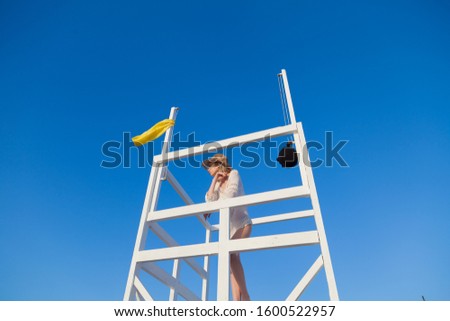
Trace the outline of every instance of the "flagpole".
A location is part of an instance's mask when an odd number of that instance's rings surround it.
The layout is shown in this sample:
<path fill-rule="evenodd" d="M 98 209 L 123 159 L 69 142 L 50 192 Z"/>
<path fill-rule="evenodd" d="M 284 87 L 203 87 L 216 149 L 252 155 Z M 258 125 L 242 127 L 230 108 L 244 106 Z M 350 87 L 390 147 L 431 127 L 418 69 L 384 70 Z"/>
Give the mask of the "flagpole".
<path fill-rule="evenodd" d="M 171 141 L 172 140 L 172 136 L 174 125 L 167 130 L 164 141 L 161 154 L 164 161 L 164 159 L 166 154 L 169 150 Z M 172 107 L 171 110 L 169 118 L 169 119 L 175 121 L 179 110 L 179 107 Z M 161 180 L 166 180 L 167 178 L 167 164 L 164 164 Z"/>

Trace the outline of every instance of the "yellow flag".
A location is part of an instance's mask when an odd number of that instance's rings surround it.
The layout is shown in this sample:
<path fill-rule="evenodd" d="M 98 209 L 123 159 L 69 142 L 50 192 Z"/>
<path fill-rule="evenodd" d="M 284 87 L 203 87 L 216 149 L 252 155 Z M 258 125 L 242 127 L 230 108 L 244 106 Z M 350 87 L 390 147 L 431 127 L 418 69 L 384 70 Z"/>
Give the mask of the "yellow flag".
<path fill-rule="evenodd" d="M 148 130 L 140 135 L 133 137 L 132 140 L 134 142 L 135 146 L 140 146 L 145 144 L 161 136 L 168 129 L 173 126 L 174 126 L 175 122 L 175 121 L 170 119 L 166 119 L 157 123 L 152 127 Z"/>

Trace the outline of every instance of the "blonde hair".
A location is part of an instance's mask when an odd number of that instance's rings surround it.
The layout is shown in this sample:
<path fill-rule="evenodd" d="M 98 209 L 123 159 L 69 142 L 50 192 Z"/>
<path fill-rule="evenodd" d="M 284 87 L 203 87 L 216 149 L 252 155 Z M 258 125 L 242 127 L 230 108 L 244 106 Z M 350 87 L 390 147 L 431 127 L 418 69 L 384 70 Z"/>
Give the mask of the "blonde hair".
<path fill-rule="evenodd" d="M 232 168 L 230 165 L 226 156 L 222 154 L 218 153 L 219 154 L 216 154 L 210 158 L 202 162 L 202 166 L 206 169 L 207 169 L 212 166 L 217 166 L 219 167 L 219 171 L 228 173 L 231 172 Z"/>

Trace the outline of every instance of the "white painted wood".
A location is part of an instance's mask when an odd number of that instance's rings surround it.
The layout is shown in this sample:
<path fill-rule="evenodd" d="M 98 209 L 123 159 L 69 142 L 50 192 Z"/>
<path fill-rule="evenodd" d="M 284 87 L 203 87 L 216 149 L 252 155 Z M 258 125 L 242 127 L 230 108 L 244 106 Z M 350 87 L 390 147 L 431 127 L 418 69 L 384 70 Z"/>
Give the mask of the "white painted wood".
<path fill-rule="evenodd" d="M 146 301 L 155 301 L 146 289 L 144 285 L 143 285 L 138 277 L 135 277 L 134 284 L 137 290 L 139 295 Z"/>
<path fill-rule="evenodd" d="M 245 143 L 257 141 L 265 139 L 269 136 L 273 138 L 293 133 L 295 129 L 295 124 L 291 125 L 277 127 L 270 129 L 252 133 L 218 141 L 197 146 L 179 150 L 167 153 L 164 157 L 161 155 L 155 155 L 153 159 L 154 162 L 160 163 L 164 161 L 170 161 L 201 154 L 211 152 L 216 152 L 217 148 L 220 147 L 220 149 L 239 146 Z"/>
<path fill-rule="evenodd" d="M 322 255 L 319 255 L 319 256 L 300 281 L 289 295 L 286 300 L 287 301 L 296 301 L 301 296 L 304 291 L 314 278 L 323 266 L 323 262 Z"/>
<path fill-rule="evenodd" d="M 305 186 L 309 187 L 308 177 L 306 173 L 306 166 L 310 166 L 309 160 L 307 158 L 307 153 L 303 154 L 303 151 L 307 150 L 306 141 L 301 140 L 297 130 L 294 134 L 293 136 L 296 150 L 298 158 L 298 167 L 300 174 L 302 185 Z"/>
<path fill-rule="evenodd" d="M 299 138 L 298 132 L 298 128 L 293 104 L 288 80 L 286 70 L 282 69 L 281 73 L 282 77 L 286 100 L 288 107 L 289 116 L 291 124 L 296 125 L 297 129 L 293 132 L 293 136 L 297 154 L 299 163 L 299 167 L 302 185 L 309 186 L 306 173 L 304 160 L 302 152 L 304 147 L 301 142 Z M 306 165 L 309 166 L 309 164 Z"/>
<path fill-rule="evenodd" d="M 202 279 L 202 301 L 207 301 L 208 296 L 209 292 L 209 285 L 210 265 L 210 257 L 208 256 L 204 256 L 204 264 L 203 268 L 206 272 L 206 276 Z M 207 228 L 206 233 L 205 240 L 205 244 L 207 244 L 211 242 L 211 230 Z"/>
<path fill-rule="evenodd" d="M 161 169 L 161 170 L 157 172 L 156 185 L 153 194 L 152 201 L 149 212 L 155 211 L 158 202 L 161 184 L 161 180 L 162 180 L 167 170 L 167 163 L 163 163 Z M 167 154 L 170 146 L 170 142 L 172 141 L 173 126 L 166 131 L 164 138 L 164 142 L 160 156 L 164 159 L 166 154 Z M 178 107 L 172 107 L 169 118 L 170 119 L 175 121 L 178 113 Z"/>
<path fill-rule="evenodd" d="M 147 223 L 147 215 L 153 195 L 153 190 L 155 185 L 157 173 L 161 168 L 157 166 L 152 166 L 146 194 L 141 216 L 135 245 L 134 249 L 129 273 L 125 292 L 124 297 L 125 301 L 131 300 L 136 295 L 133 295 L 133 291 L 135 291 L 133 284 L 135 276 L 139 276 L 139 271 L 136 265 L 136 256 L 140 251 L 144 249 L 147 236 L 148 232 Z"/>
<path fill-rule="evenodd" d="M 138 252 L 144 249 L 148 233 L 147 221 L 148 219 L 147 215 L 156 208 L 157 201 L 159 194 L 161 182 L 162 167 L 154 162 L 153 163 L 151 170 L 142 212 L 136 240 L 126 287 L 124 296 L 124 300 L 131 300 L 134 289 L 133 284 L 135 276 L 139 276 L 139 270 L 137 266 L 135 258 Z M 172 107 L 169 118 L 175 120 L 176 118 L 178 107 Z M 172 142 L 172 131 L 166 131 L 164 141 L 167 142 Z M 162 151 L 162 155 L 167 151 L 169 144 L 165 143 Z"/>
<path fill-rule="evenodd" d="M 153 190 L 153 195 L 147 218 L 151 217 L 152 213 L 156 210 L 160 192 L 161 188 L 161 181 L 164 170 L 165 172 L 165 167 L 160 167 L 156 174 L 156 179 L 155 186 Z"/>
<path fill-rule="evenodd" d="M 280 234 L 247 238 L 243 239 L 229 240 L 225 246 L 227 247 L 229 252 L 238 252 L 255 250 L 296 246 L 304 246 L 318 244 L 319 242 L 317 231 L 309 231 L 305 232 L 301 232 Z M 220 234 L 219 232 L 219 242 L 203 243 L 199 244 L 157 249 L 147 250 L 139 252 L 137 256 L 137 262 L 143 262 L 163 260 L 179 258 L 192 257 L 210 255 L 214 255 L 219 253 Z"/>
<path fill-rule="evenodd" d="M 133 286 L 132 285 L 132 290 L 130 292 L 130 296 L 128 300 L 129 301 L 139 301 L 144 299 L 139 295 L 139 294 L 135 287 Z"/>
<path fill-rule="evenodd" d="M 288 81 L 287 74 L 285 69 L 282 69 L 281 74 L 282 74 L 283 84 L 285 91 L 286 98 L 291 124 L 296 124 L 296 119 L 291 95 Z"/>
<path fill-rule="evenodd" d="M 331 261 L 331 257 L 330 254 L 321 212 L 319 201 L 315 184 L 313 176 L 312 168 L 310 166 L 306 166 L 306 173 L 311 193 L 311 200 L 312 204 L 315 214 L 315 221 L 320 240 L 320 245 L 323 258 L 325 272 L 327 280 L 329 290 L 330 300 L 339 300 L 337 288 Z M 298 128 L 299 138 L 302 143 L 306 142 L 301 122 L 297 124 Z M 306 148 L 304 150 L 305 156 L 309 164 L 309 154 Z"/>
<path fill-rule="evenodd" d="M 173 131 L 174 129 L 174 125 L 167 130 L 165 136 L 161 154 L 162 156 L 166 155 L 170 147 L 170 144 L 172 140 Z M 172 107 L 169 119 L 171 119 L 176 120 L 179 109 L 178 107 Z M 166 180 L 168 168 L 168 164 L 166 164 L 163 168 L 161 179 L 162 180 Z"/>
<path fill-rule="evenodd" d="M 168 169 L 167 172 L 167 179 L 171 185 L 180 196 L 186 204 L 190 205 L 195 203 L 192 200 L 179 183 L 174 176 Z M 211 224 L 207 221 L 204 219 L 203 215 L 198 214 L 196 216 L 200 223 L 207 229 L 211 229 Z"/>
<path fill-rule="evenodd" d="M 297 154 L 299 163 L 299 167 L 302 185 L 309 186 L 306 173 L 305 168 L 304 160 L 302 152 L 304 150 L 298 134 L 298 126 L 297 130 L 293 132 L 293 136 Z M 282 77 L 286 100 L 288 107 L 289 116 L 291 124 L 297 125 L 295 113 L 293 104 L 288 80 L 286 70 L 282 69 L 281 73 Z M 306 165 L 309 166 L 309 164 Z"/>
<path fill-rule="evenodd" d="M 278 222 L 303 218 L 310 217 L 314 216 L 314 211 L 312 210 L 304 210 L 306 211 L 301 211 L 281 214 L 273 215 L 262 217 L 256 218 L 252 218 L 252 222 L 254 226 L 264 224 Z M 212 225 L 213 229 L 214 230 L 218 230 L 219 228 L 218 224 L 214 225 Z"/>
<path fill-rule="evenodd" d="M 139 266 L 171 288 L 170 300 L 175 299 L 177 292 L 188 300 L 198 300 L 198 297 L 178 281 L 179 265 L 183 259 L 202 277 L 202 300 L 206 300 L 209 282 L 209 255 L 219 255 L 217 299 L 222 300 L 229 300 L 229 253 L 275 248 L 320 244 L 321 255 L 290 294 L 287 299 L 297 299 L 323 266 L 325 270 L 331 300 L 339 300 L 319 203 L 301 122 L 297 124 L 286 72 L 283 68 L 281 72 L 291 124 L 206 144 L 192 148 L 169 152 L 169 145 L 172 139 L 173 128 L 167 130 L 161 155 L 154 156 L 154 165 L 151 172 L 133 256 L 124 299 L 146 299 L 133 282 L 134 278 L 138 280 Z M 207 203 L 195 204 L 167 167 L 168 163 L 174 160 L 241 145 L 250 142 L 258 141 L 270 137 L 286 136 L 292 134 L 299 157 L 299 171 L 303 185 L 267 192 L 247 195 L 230 199 Z M 317 231 L 302 232 L 273 235 L 234 240 L 229 240 L 229 216 L 230 208 L 241 206 L 248 206 L 299 197 L 311 197 L 312 210 L 274 215 L 253 219 L 253 224 L 256 225 L 313 216 L 317 227 Z M 204 244 L 180 246 L 155 222 L 161 220 L 174 219 L 195 215 L 206 229 L 206 238 Z M 161 181 L 165 177 L 188 206 L 156 211 Z M 161 249 L 144 250 L 148 226 L 170 247 Z M 150 262 L 166 259 L 175 259 L 172 276 Z M 202 214 L 220 211 L 220 224 L 213 226 L 203 219 Z M 211 232 L 219 229 L 219 242 L 211 242 Z M 200 267 L 192 257 L 204 256 L 204 268 Z M 175 118 L 178 108 L 172 107 L 171 117 Z M 157 162 L 163 167 L 156 167 Z"/>
<path fill-rule="evenodd" d="M 231 253 L 266 249 L 287 247 L 298 246 L 304 246 L 318 244 L 319 242 L 317 231 L 308 231 L 306 232 L 302 232 L 279 234 L 241 239 L 231 240 L 228 245 L 228 248 Z"/>
<path fill-rule="evenodd" d="M 312 210 L 304 210 L 306 211 L 301 211 L 289 213 L 274 215 L 252 219 L 253 224 L 256 225 L 264 224 L 283 221 L 296 219 L 310 217 L 314 215 L 314 211 Z"/>
<path fill-rule="evenodd" d="M 174 261 L 173 270 L 172 274 L 173 278 L 179 280 L 180 265 L 180 261 L 179 259 L 175 259 Z M 177 293 L 175 288 L 170 288 L 169 297 L 169 301 L 177 301 Z"/>
<path fill-rule="evenodd" d="M 145 301 L 145 300 L 142 296 L 138 291 L 136 291 L 134 292 L 135 296 L 134 294 L 135 301 Z"/>
<path fill-rule="evenodd" d="M 303 186 L 297 186 L 295 187 L 285 188 L 272 191 L 245 195 L 228 199 L 205 203 L 196 204 L 172 208 L 153 212 L 149 219 L 151 221 L 155 221 L 185 217 L 195 214 L 199 214 L 215 212 L 222 208 L 242 206 L 247 206 L 266 203 L 279 200 L 283 200 L 309 196 L 309 190 Z"/>
<path fill-rule="evenodd" d="M 220 222 L 218 256 L 218 274 L 217 297 L 217 301 L 229 301 L 230 273 L 230 255 L 228 247 L 229 239 L 230 238 L 229 233 L 229 223 L 230 208 L 221 208 L 220 211 Z"/>
<path fill-rule="evenodd" d="M 175 288 L 177 292 L 187 300 L 198 301 L 200 300 L 196 294 L 195 294 L 176 279 L 161 268 L 152 262 L 142 263 L 142 269 L 146 272 L 153 276 L 160 281 L 171 288 Z"/>
<path fill-rule="evenodd" d="M 149 224 L 150 231 L 151 229 L 167 246 L 172 247 L 176 247 L 180 245 L 161 227 L 161 226 L 155 222 L 153 222 Z M 198 273 L 201 278 L 206 278 L 206 272 L 196 261 L 191 258 L 185 258 L 184 261 L 197 273 Z"/>
<path fill-rule="evenodd" d="M 204 244 L 188 245 L 175 247 L 156 249 L 140 251 L 137 256 L 137 262 L 154 261 L 170 259 L 201 256 L 210 255 L 214 255 L 218 253 L 218 242 L 210 242 L 212 243 Z"/>

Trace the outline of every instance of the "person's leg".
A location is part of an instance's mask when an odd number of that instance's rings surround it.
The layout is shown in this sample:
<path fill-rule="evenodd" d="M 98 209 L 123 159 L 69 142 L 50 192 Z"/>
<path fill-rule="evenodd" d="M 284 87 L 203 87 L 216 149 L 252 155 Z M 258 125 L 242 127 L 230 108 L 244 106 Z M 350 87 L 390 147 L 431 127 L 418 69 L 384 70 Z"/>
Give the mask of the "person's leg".
<path fill-rule="evenodd" d="M 241 294 L 239 286 L 235 278 L 233 273 L 230 273 L 230 277 L 232 289 L 232 296 L 234 301 L 240 301 L 241 299 Z"/>
<path fill-rule="evenodd" d="M 236 281 L 237 289 L 233 289 L 233 293 L 236 293 L 236 297 L 246 301 L 250 300 L 248 292 L 246 285 L 245 277 L 243 268 L 238 254 L 232 254 L 230 260 L 230 267 L 235 280 Z M 240 295 L 238 296 L 237 297 L 238 290 Z"/>
<path fill-rule="evenodd" d="M 250 300 L 250 299 L 246 285 L 245 276 L 242 264 L 240 258 L 239 253 L 230 255 L 230 266 L 233 277 L 239 289 L 240 295 L 241 300 Z M 243 228 L 238 230 L 233 236 L 232 239 L 246 238 L 250 236 L 252 226 L 248 225 Z M 233 291 L 239 292 L 233 288 Z"/>

